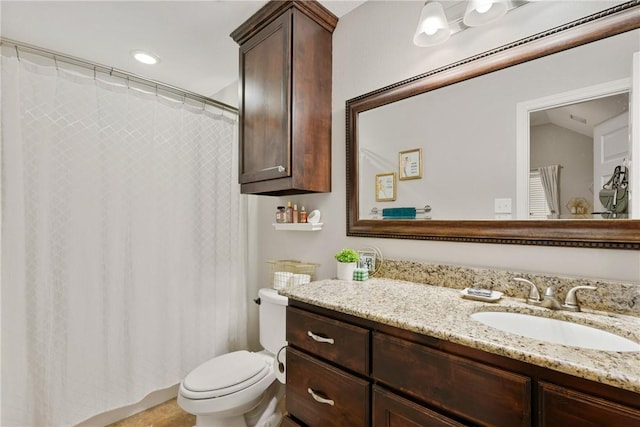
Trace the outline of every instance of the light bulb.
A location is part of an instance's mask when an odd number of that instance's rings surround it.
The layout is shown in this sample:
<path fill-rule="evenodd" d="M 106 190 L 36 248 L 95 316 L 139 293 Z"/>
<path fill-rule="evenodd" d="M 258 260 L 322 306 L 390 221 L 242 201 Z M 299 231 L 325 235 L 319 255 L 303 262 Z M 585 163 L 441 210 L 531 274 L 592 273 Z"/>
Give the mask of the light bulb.
<path fill-rule="evenodd" d="M 502 17 L 508 10 L 507 0 L 469 0 L 463 20 L 464 24 L 469 27 L 473 27 L 488 24 Z"/>
<path fill-rule="evenodd" d="M 149 65 L 153 65 L 159 62 L 159 58 L 155 55 L 139 50 L 135 50 L 131 52 L 131 54 L 136 60 L 142 63 Z"/>
<path fill-rule="evenodd" d="M 428 35 L 434 35 L 438 30 L 440 28 L 437 21 L 433 19 L 429 19 L 423 24 L 422 28 L 423 32 Z"/>
<path fill-rule="evenodd" d="M 482 14 L 485 13 L 491 9 L 492 5 L 491 3 L 487 3 L 479 6 L 475 9 L 478 13 Z"/>

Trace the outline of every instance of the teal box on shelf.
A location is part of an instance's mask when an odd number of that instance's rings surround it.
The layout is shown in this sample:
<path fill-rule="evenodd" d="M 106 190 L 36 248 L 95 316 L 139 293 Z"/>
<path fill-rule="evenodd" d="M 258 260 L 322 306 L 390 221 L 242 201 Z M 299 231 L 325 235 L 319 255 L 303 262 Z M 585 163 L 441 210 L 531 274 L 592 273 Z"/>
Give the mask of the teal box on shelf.
<path fill-rule="evenodd" d="M 402 207 L 400 208 L 386 208 L 382 210 L 382 214 L 383 218 L 394 219 L 416 219 L 416 208 L 412 207 Z"/>

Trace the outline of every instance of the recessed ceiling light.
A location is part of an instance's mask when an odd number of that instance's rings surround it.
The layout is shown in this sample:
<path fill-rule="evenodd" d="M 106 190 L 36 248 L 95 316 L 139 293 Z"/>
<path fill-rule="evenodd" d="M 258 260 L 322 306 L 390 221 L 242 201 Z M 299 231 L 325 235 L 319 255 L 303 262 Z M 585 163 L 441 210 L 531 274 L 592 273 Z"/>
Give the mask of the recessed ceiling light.
<path fill-rule="evenodd" d="M 159 62 L 159 57 L 148 52 L 147 52 L 140 50 L 133 50 L 135 51 L 131 51 L 131 55 L 138 61 L 145 64 L 151 65 L 155 64 Z"/>

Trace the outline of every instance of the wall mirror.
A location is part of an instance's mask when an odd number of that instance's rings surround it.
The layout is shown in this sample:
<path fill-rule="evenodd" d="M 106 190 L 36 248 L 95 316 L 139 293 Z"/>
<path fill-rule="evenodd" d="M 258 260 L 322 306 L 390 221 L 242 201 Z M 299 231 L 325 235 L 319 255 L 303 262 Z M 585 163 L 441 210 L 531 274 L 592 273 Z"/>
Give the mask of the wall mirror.
<path fill-rule="evenodd" d="M 634 91 L 634 52 L 640 50 L 640 7 L 637 2 L 631 2 L 532 37 L 386 87 L 347 101 L 347 235 L 355 236 L 610 248 L 640 249 L 640 201 L 632 198 L 627 213 L 613 217 L 600 214 L 597 194 L 611 164 L 623 163 L 629 167 L 630 181 L 640 187 L 640 176 L 632 161 L 640 155 L 638 137 L 621 139 L 609 148 L 595 148 L 594 138 L 585 135 L 604 122 L 624 119 L 629 128 L 629 100 L 639 97 Z M 559 165 L 560 195 L 555 214 L 534 215 L 530 202 L 532 180 L 531 171 L 547 166 Z M 376 198 L 376 175 L 396 173 L 394 200 Z M 595 159 L 602 156 L 614 162 L 603 166 L 605 172 L 598 176 Z M 407 219 L 402 208 L 418 208 L 417 219 Z M 639 79 L 640 57 L 638 53 L 635 79 Z M 583 146 L 584 152 L 577 152 L 575 146 Z M 640 191 L 630 184 L 630 193 Z M 400 153 L 410 153 L 404 160 Z"/>

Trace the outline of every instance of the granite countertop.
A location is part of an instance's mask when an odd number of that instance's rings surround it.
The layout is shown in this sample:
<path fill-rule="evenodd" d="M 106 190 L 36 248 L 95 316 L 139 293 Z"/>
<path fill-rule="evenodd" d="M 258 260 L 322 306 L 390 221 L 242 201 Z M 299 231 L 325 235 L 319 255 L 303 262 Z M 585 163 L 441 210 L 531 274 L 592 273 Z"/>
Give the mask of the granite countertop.
<path fill-rule="evenodd" d="M 524 299 L 505 297 L 494 303 L 463 299 L 457 289 L 386 279 L 370 279 L 364 282 L 351 282 L 335 280 L 318 281 L 303 285 L 289 286 L 278 292 L 296 300 L 456 343 L 620 388 L 640 393 L 640 352 L 615 352 L 587 349 L 554 344 L 500 331 L 470 318 L 471 313 L 485 311 L 501 311 L 525 313 L 571 321 L 600 328 L 640 342 L 640 318 L 631 316 L 592 311 L 575 313 L 564 311 L 554 311 L 526 304 Z"/>

